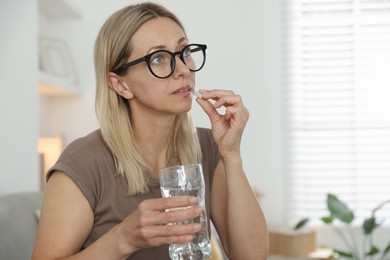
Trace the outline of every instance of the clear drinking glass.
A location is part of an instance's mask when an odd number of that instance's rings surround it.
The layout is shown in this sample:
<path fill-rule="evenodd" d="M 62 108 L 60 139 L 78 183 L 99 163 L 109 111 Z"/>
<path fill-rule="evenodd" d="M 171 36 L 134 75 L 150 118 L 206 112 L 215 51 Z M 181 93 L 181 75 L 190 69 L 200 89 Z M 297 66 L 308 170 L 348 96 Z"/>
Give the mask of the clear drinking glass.
<path fill-rule="evenodd" d="M 205 203 L 205 187 L 203 173 L 201 164 L 193 164 L 189 165 L 177 165 L 162 169 L 160 169 L 160 188 L 163 197 L 167 197 L 183 195 L 197 196 L 199 204 L 203 209 L 202 214 L 198 217 L 188 221 L 176 223 L 169 223 L 172 225 L 195 223 L 201 223 L 201 230 L 193 235 L 193 240 L 186 244 L 171 244 L 169 247 L 169 254 L 172 260 L 195 260 L 206 259 L 211 256 L 211 248 L 208 224 Z M 181 210 L 179 209 L 167 209 L 170 210 Z"/>

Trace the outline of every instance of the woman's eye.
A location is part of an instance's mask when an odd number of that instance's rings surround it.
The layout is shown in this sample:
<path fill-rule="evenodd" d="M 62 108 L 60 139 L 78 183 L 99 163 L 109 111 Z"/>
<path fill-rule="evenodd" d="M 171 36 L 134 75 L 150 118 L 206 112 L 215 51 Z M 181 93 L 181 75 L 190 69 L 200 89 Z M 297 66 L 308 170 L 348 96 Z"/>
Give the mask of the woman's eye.
<path fill-rule="evenodd" d="M 160 55 L 161 56 L 156 56 L 151 59 L 151 63 L 155 65 L 158 65 L 163 63 L 164 61 L 164 57 Z"/>
<path fill-rule="evenodd" d="M 169 64 L 170 57 L 171 56 L 166 53 L 156 53 L 156 55 L 153 55 L 151 58 L 150 63 L 153 65 L 162 65 L 167 63 Z"/>
<path fill-rule="evenodd" d="M 188 57 L 191 56 L 191 50 L 192 49 L 188 48 L 184 50 L 183 55 L 184 57 Z"/>

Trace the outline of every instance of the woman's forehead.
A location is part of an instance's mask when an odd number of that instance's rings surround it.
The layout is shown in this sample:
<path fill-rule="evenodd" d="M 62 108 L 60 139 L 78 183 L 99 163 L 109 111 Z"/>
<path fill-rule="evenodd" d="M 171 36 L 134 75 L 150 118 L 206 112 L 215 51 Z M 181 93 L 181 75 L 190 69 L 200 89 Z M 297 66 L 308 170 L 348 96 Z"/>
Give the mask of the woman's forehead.
<path fill-rule="evenodd" d="M 177 45 L 187 41 L 186 35 L 181 26 L 171 19 L 166 17 L 161 17 L 153 19 L 146 22 L 136 31 L 131 39 L 130 44 L 133 52 L 146 52 L 155 47 L 168 48 L 175 48 Z"/>

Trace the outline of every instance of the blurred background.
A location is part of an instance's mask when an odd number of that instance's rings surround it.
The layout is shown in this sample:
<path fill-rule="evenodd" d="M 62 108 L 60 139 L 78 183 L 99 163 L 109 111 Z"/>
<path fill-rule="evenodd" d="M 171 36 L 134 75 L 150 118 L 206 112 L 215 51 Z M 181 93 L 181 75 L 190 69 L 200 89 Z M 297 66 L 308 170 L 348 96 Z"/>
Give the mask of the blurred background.
<path fill-rule="evenodd" d="M 197 74 L 197 88 L 211 89 L 216 88 L 231 89 L 242 96 L 251 114 L 245 133 L 242 146 L 246 172 L 252 184 L 261 194 L 261 203 L 270 229 L 287 229 L 304 216 L 315 218 L 326 215 L 326 193 L 334 193 L 356 210 L 355 215 L 359 221 L 368 216 L 373 208 L 390 197 L 390 90 L 390 0 L 255 0 L 235 1 L 229 0 L 199 1 L 168 0 L 155 2 L 163 4 L 181 19 L 191 42 L 208 44 L 207 61 L 203 70 Z M 107 17 L 120 8 L 141 1 L 107 0 L 0 0 L 0 119 L 0 195 L 29 190 L 38 191 L 45 185 L 42 181 L 45 170 L 53 164 L 63 148 L 72 141 L 98 128 L 94 107 L 95 85 L 93 62 L 93 47 L 98 31 Z M 208 119 L 195 102 L 192 115 L 197 126 L 210 127 Z M 328 230 L 322 230 L 317 243 L 329 246 L 340 244 Z M 390 239 L 388 225 L 377 238 L 382 246 Z M 388 206 L 381 214 L 382 219 L 390 216 Z"/>

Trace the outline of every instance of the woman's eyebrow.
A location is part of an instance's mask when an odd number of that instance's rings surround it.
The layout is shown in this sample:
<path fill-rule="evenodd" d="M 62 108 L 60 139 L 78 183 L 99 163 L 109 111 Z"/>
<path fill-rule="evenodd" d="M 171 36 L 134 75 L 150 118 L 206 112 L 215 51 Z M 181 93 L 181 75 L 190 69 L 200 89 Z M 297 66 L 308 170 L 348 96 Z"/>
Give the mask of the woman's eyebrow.
<path fill-rule="evenodd" d="M 153 50 L 167 49 L 166 48 L 166 46 L 164 45 L 156 45 L 158 46 L 153 46 L 145 53 L 149 53 Z"/>
<path fill-rule="evenodd" d="M 150 53 L 152 50 L 156 50 L 167 49 L 167 46 L 165 45 L 155 45 L 157 46 L 152 46 L 151 49 L 150 47 L 146 53 Z M 186 37 L 182 36 L 184 37 L 182 37 L 176 42 L 179 44 L 184 43 L 182 42 L 188 41 Z"/>
<path fill-rule="evenodd" d="M 182 43 L 184 41 L 188 41 L 188 39 L 187 38 L 183 36 L 183 37 L 178 40 L 178 44 Z"/>

